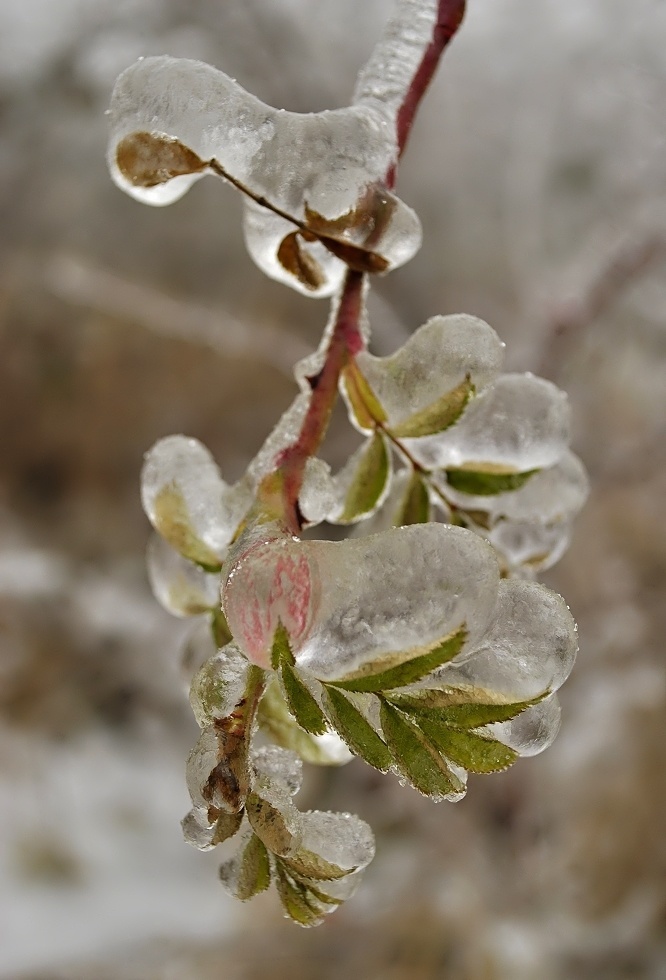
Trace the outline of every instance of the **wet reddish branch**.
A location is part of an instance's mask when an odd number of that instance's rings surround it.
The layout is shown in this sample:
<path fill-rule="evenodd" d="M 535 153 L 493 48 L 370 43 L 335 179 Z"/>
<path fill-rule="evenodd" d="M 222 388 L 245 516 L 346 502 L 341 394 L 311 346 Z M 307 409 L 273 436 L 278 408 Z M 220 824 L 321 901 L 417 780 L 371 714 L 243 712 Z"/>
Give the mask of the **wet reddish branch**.
<path fill-rule="evenodd" d="M 414 76 L 398 113 L 396 126 L 397 132 L 398 155 L 401 156 L 405 148 L 418 108 L 435 73 L 443 52 L 461 25 L 465 12 L 466 0 L 439 0 L 436 22 L 434 26 L 432 39 L 425 51 L 421 62 Z M 397 164 L 393 164 L 387 175 L 386 182 L 389 189 L 394 186 L 397 173 Z"/>
<path fill-rule="evenodd" d="M 363 306 L 363 292 L 364 274 L 348 269 L 344 283 L 330 341 L 322 368 L 318 374 L 308 379 L 312 390 L 309 406 L 297 440 L 284 450 L 277 459 L 276 466 L 280 476 L 280 491 L 282 499 L 282 518 L 293 533 L 299 533 L 303 523 L 298 506 L 298 499 L 302 484 L 305 465 L 308 459 L 316 454 L 325 436 L 336 399 L 341 372 L 350 359 L 363 349 L 364 341 L 360 331 L 360 323 Z"/>

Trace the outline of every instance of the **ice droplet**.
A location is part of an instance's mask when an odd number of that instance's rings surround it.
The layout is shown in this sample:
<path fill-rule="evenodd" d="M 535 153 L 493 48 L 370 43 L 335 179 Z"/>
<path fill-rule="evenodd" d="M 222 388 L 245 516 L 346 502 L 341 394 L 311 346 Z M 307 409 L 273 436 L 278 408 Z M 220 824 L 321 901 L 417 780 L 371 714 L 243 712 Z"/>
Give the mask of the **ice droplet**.
<path fill-rule="evenodd" d="M 211 802 L 202 794 L 212 771 L 219 761 L 219 748 L 218 737 L 214 726 L 210 725 L 202 730 L 198 740 L 188 756 L 186 767 L 186 782 L 192 803 L 195 809 L 207 810 Z"/>
<path fill-rule="evenodd" d="M 182 819 L 181 824 L 184 838 L 186 842 L 200 850 L 205 851 L 213 849 L 215 846 L 213 839 L 215 835 L 215 824 L 208 821 L 207 812 L 198 808 L 194 808 Z"/>
<path fill-rule="evenodd" d="M 551 745 L 558 733 L 560 725 L 561 711 L 557 695 L 553 694 L 537 704 L 529 707 L 511 721 L 488 726 L 488 732 L 495 738 L 512 748 L 522 756 L 531 756 L 539 754 Z"/>
<path fill-rule="evenodd" d="M 215 719 L 228 717 L 242 697 L 247 683 L 249 663 L 235 644 L 229 643 L 216 653 L 201 666 L 193 678 L 190 690 L 190 703 L 197 722 L 202 729 L 211 724 Z"/>
<path fill-rule="evenodd" d="M 316 457 L 310 457 L 306 462 L 302 486 L 299 498 L 299 505 L 304 518 L 308 524 L 318 524 L 325 520 L 335 505 L 336 497 L 331 475 L 330 466 L 322 460 Z"/>

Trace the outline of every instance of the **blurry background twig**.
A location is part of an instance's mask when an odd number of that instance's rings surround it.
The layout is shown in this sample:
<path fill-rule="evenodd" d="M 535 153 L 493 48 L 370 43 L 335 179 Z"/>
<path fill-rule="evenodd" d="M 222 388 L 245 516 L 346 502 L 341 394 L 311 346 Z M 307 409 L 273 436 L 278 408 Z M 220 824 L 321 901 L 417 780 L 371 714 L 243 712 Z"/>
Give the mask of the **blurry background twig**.
<path fill-rule="evenodd" d="M 618 980 L 663 978 L 666 959 L 663 727 L 666 558 L 664 419 L 666 415 L 666 177 L 663 108 L 666 101 L 666 7 L 651 0 L 470 0 L 468 17 L 424 104 L 402 165 L 398 192 L 424 219 L 425 245 L 414 261 L 375 289 L 374 334 L 386 354 L 433 313 L 468 312 L 486 318 L 507 342 L 509 366 L 544 373 L 569 391 L 575 419 L 574 447 L 590 469 L 594 488 L 570 550 L 547 581 L 566 595 L 580 624 L 581 656 L 563 696 L 564 729 L 550 752 L 501 776 L 474 781 L 463 804 L 434 806 L 356 763 L 343 774 L 310 774 L 318 806 L 357 811 L 379 831 L 380 854 L 354 904 L 316 933 L 294 932 L 268 895 L 236 910 L 211 878 L 209 862 L 182 844 L 178 819 L 188 808 L 181 765 L 195 732 L 178 676 L 179 628 L 151 599 L 142 566 L 147 530 L 137 496 L 142 453 L 160 436 L 181 431 L 199 438 L 214 452 L 228 481 L 238 477 L 295 392 L 287 366 L 316 343 L 327 309 L 264 279 L 243 252 L 237 197 L 218 182 L 204 181 L 169 211 L 140 208 L 112 187 L 105 166 L 105 109 L 115 75 L 140 55 L 168 53 L 214 62 L 268 102 L 303 111 L 345 104 L 389 10 L 389 0 L 246 0 L 239 4 L 214 0 L 25 0 L 0 5 L 0 660 L 0 976 L 36 980 L 251 980 L 262 975 L 333 980 L 351 974 L 381 980 Z M 341 463 L 350 449 L 341 426 L 328 445 L 332 463 Z"/>

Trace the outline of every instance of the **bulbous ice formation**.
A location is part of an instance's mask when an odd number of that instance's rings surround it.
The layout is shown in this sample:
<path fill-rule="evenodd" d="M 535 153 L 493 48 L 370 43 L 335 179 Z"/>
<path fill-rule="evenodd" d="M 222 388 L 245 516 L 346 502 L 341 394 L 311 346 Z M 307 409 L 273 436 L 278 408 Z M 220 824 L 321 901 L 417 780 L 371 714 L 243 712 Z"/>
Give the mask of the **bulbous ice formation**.
<path fill-rule="evenodd" d="M 437 524 L 429 524 L 398 529 L 365 538 L 341 542 L 303 541 L 277 536 L 244 549 L 242 538 L 222 586 L 222 605 L 235 640 L 251 662 L 268 668 L 274 635 L 280 621 L 286 629 L 298 664 L 324 681 L 358 668 L 384 654 L 421 647 L 444 637 L 464 623 L 471 638 L 482 635 L 493 614 L 500 574 L 494 552 L 484 541 L 463 529 Z"/>
<path fill-rule="evenodd" d="M 414 212 L 382 185 L 396 152 L 395 130 L 372 103 L 308 114 L 280 111 L 261 102 L 224 73 L 206 63 L 163 56 L 141 59 L 121 74 L 115 85 L 110 108 L 111 134 L 107 161 L 115 184 L 138 200 L 155 205 L 169 204 L 181 197 L 195 181 L 213 170 L 247 189 L 254 199 L 246 198 L 244 225 L 248 250 L 265 273 L 312 296 L 328 296 L 339 286 L 348 262 L 368 262 L 368 271 L 387 271 L 411 259 L 421 244 L 420 224 Z"/>
<path fill-rule="evenodd" d="M 209 451 L 198 440 L 174 434 L 158 441 L 146 455 L 141 479 L 141 497 L 145 512 L 158 533 L 178 552 L 187 559 L 204 567 L 217 568 L 252 498 L 248 491 L 231 487 L 224 482 Z"/>

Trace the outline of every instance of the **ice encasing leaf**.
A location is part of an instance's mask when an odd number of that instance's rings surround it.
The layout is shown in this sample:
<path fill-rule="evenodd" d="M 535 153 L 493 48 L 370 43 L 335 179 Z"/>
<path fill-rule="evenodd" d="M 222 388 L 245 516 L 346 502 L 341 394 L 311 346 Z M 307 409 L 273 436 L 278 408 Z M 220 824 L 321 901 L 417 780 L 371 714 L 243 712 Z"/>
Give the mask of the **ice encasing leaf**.
<path fill-rule="evenodd" d="M 436 801 L 460 799 L 465 791 L 464 783 L 435 746 L 424 734 L 418 726 L 405 715 L 387 702 L 382 700 L 381 711 L 381 721 L 383 732 L 392 755 L 401 773 L 413 787 Z"/>
<path fill-rule="evenodd" d="M 353 455 L 341 473 L 334 480 L 334 485 L 342 500 L 342 511 L 333 510 L 328 519 L 340 523 L 351 523 L 371 514 L 385 498 L 390 485 L 391 473 L 391 461 L 385 436 L 376 431 L 373 436 Z"/>
<path fill-rule="evenodd" d="M 501 368 L 504 346 L 493 329 L 483 321 L 475 317 L 462 314 L 433 317 L 420 327 L 401 348 L 389 357 L 376 357 L 364 351 L 356 357 L 357 369 L 384 410 L 391 430 L 435 405 L 441 406 L 442 399 L 455 391 L 459 392 L 461 403 L 467 402 L 469 384 L 479 393 L 495 380 Z"/>
<path fill-rule="evenodd" d="M 322 681 L 332 681 L 356 671 L 380 657 L 432 645 L 466 624 L 471 641 L 483 635 L 493 616 L 500 573 L 493 549 L 469 530 L 437 524 L 421 524 L 343 542 L 301 541 L 285 538 L 251 545 L 245 553 L 240 542 L 237 561 L 230 563 L 229 574 L 223 586 L 223 606 L 236 642 L 250 660 L 269 666 L 272 641 L 279 619 L 286 626 L 297 665 Z"/>
<path fill-rule="evenodd" d="M 205 447 L 195 439 L 175 435 L 159 440 L 146 455 L 142 474 L 141 493 L 144 510 L 158 533 L 186 558 L 208 569 L 218 569 L 222 557 L 251 500 L 237 497 L 222 479 L 213 458 Z"/>
<path fill-rule="evenodd" d="M 463 625 L 450 635 L 431 644 L 430 648 L 396 652 L 366 663 L 358 670 L 336 680 L 335 685 L 345 690 L 357 692 L 379 692 L 407 686 L 414 683 L 451 660 L 461 652 L 467 638 L 467 628 Z"/>
<path fill-rule="evenodd" d="M 224 887 L 234 897 L 245 902 L 269 887 L 271 879 L 270 862 L 266 847 L 255 834 L 250 834 L 242 844 L 235 856 L 222 864 L 219 870 L 220 879 Z"/>
<path fill-rule="evenodd" d="M 414 212 L 383 187 L 373 192 L 383 181 L 395 155 L 395 132 L 384 123 L 376 106 L 366 105 L 308 114 L 280 111 L 262 103 L 221 71 L 200 62 L 163 56 L 142 59 L 122 73 L 115 85 L 110 108 L 111 135 L 108 156 L 111 175 L 120 188 L 145 203 L 161 205 L 176 201 L 216 161 L 225 173 L 251 191 L 256 200 L 245 201 L 245 237 L 250 254 L 266 273 L 312 296 L 330 295 L 339 285 L 345 270 L 345 250 L 377 258 L 390 269 L 410 259 L 420 247 L 421 227 Z M 321 235 L 329 233 L 343 260 L 318 242 L 296 241 L 294 224 L 257 203 L 263 199 Z"/>
<path fill-rule="evenodd" d="M 327 732 L 320 736 L 314 736 L 307 733 L 296 723 L 285 702 L 276 679 L 268 685 L 259 707 L 258 716 L 260 727 L 281 747 L 295 751 L 304 761 L 317 765 L 336 766 L 347 764 L 353 757 L 342 739 L 335 732 Z"/>
<path fill-rule="evenodd" d="M 429 522 L 430 516 L 430 502 L 428 490 L 422 477 L 417 471 L 413 471 L 408 483 L 399 507 L 393 519 L 393 525 L 398 526 L 404 526 Z"/>
<path fill-rule="evenodd" d="M 494 474 L 521 473 L 551 466 L 559 461 L 568 449 L 569 431 L 569 407 L 565 393 L 548 381 L 529 374 L 507 374 L 500 377 L 487 389 L 471 400 L 456 424 L 440 434 L 419 439 L 406 439 L 405 443 L 415 458 L 428 469 L 466 469 Z"/>

